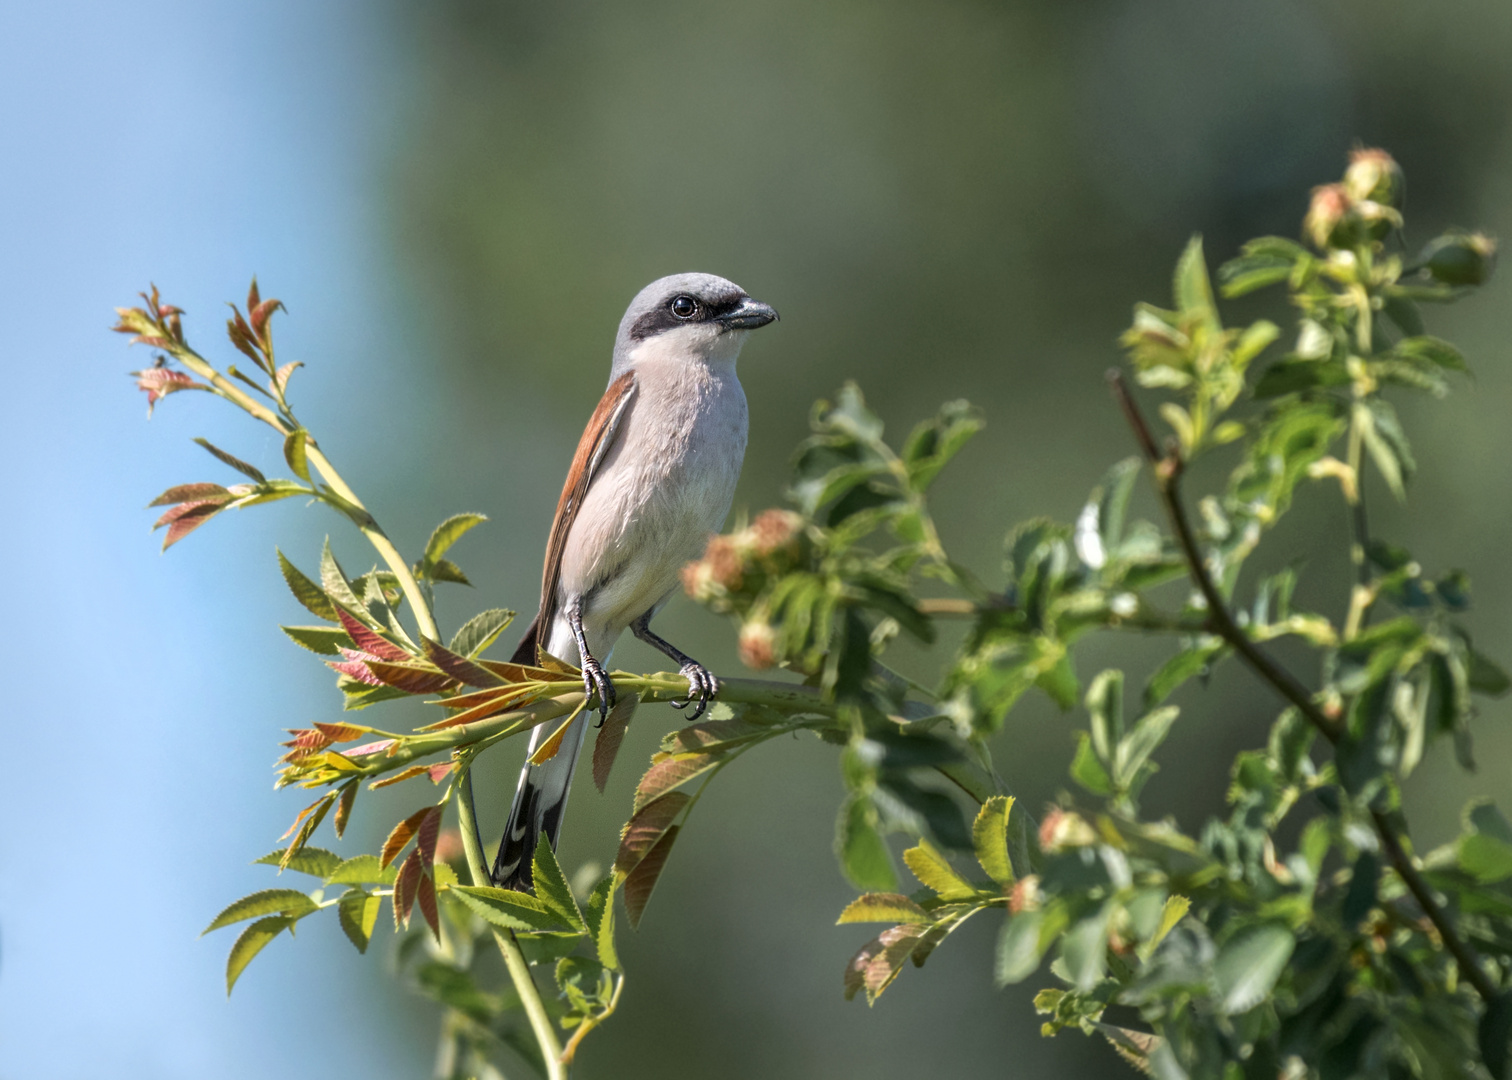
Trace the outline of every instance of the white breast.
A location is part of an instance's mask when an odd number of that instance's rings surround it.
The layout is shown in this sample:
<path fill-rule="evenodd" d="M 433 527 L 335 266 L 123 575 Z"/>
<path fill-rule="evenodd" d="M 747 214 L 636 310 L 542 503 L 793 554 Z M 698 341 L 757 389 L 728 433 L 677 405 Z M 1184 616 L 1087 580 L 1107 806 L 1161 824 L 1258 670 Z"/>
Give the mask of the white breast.
<path fill-rule="evenodd" d="M 584 598 L 584 623 L 592 638 L 611 641 L 637 617 L 662 605 L 676 586 L 679 569 L 701 553 L 709 535 L 722 525 L 731 504 L 747 441 L 747 405 L 733 365 L 739 342 L 730 342 L 729 356 L 696 361 L 667 350 L 636 357 L 636 391 L 613 448 L 595 474 L 564 549 L 559 598 L 565 604 L 573 595 Z"/>

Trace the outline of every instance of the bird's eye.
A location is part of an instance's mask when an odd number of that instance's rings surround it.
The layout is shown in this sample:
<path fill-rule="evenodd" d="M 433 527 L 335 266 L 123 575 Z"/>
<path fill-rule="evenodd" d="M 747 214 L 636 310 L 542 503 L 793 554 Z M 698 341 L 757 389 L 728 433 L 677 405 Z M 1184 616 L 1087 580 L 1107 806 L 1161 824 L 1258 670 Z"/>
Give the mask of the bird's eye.
<path fill-rule="evenodd" d="M 690 319 L 698 312 L 699 306 L 696 300 L 686 295 L 679 295 L 671 301 L 669 307 L 671 312 L 680 319 Z"/>

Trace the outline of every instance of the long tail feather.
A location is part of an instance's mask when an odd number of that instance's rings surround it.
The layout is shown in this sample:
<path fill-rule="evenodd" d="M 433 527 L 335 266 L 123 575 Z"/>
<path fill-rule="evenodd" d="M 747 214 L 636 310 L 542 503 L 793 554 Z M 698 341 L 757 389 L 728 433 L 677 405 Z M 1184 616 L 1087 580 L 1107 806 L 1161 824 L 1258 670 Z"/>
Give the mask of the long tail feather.
<path fill-rule="evenodd" d="M 530 888 L 532 881 L 532 859 L 542 836 L 555 848 L 558 840 L 575 765 L 588 729 L 590 712 L 585 711 L 572 721 L 555 756 L 537 767 L 527 763 L 523 767 L 514 800 L 492 872 L 494 883 L 500 887 L 523 891 Z M 553 724 L 542 724 L 531 735 L 530 754 L 556 729 Z"/>

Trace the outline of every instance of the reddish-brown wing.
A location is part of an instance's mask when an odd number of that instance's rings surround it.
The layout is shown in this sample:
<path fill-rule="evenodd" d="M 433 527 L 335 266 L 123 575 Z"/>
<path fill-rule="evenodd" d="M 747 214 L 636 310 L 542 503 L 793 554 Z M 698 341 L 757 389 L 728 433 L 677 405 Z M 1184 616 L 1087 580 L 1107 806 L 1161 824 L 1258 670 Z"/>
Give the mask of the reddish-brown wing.
<path fill-rule="evenodd" d="M 558 503 L 547 546 L 539 611 L 512 658 L 514 663 L 533 664 L 537 662 L 537 646 L 544 646 L 543 634 L 553 621 L 562 556 L 566 540 L 598 467 L 607 455 L 635 393 L 635 376 L 632 370 L 622 375 L 610 384 L 590 419 L 578 445 Z"/>

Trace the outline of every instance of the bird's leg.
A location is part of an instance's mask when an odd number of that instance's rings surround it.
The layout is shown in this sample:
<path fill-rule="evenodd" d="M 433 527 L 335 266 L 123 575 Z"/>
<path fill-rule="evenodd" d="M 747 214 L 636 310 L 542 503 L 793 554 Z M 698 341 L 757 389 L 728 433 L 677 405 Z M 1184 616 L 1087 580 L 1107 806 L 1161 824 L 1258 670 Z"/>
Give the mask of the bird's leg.
<path fill-rule="evenodd" d="M 612 682 L 600 663 L 589 652 L 583 627 L 580 599 L 573 599 L 566 607 L 565 614 L 579 651 L 585 694 L 591 699 L 596 691 L 599 701 L 598 710 L 600 714 L 599 727 L 607 720 L 608 711 L 616 703 L 616 692 Z"/>
<path fill-rule="evenodd" d="M 683 709 L 697 698 L 697 706 L 687 718 L 690 722 L 697 719 L 705 711 L 708 701 L 717 695 L 719 688 L 718 681 L 708 669 L 656 634 L 648 627 L 653 612 L 646 612 L 631 625 L 633 634 L 679 664 L 679 673 L 689 681 L 688 701 L 672 703 L 675 708 Z"/>

